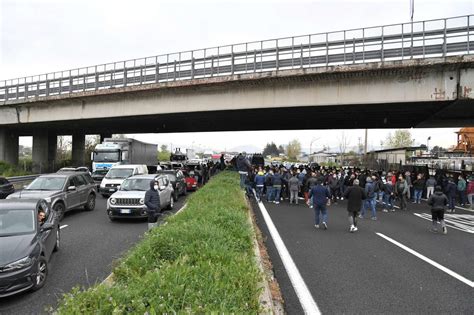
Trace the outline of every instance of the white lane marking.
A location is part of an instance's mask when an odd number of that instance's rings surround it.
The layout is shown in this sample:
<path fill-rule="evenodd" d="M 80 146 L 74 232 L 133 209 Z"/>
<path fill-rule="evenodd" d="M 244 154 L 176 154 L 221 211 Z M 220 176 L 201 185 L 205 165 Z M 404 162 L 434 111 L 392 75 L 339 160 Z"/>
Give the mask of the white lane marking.
<path fill-rule="evenodd" d="M 446 224 L 450 227 L 461 231 L 469 233 L 474 234 L 474 215 L 454 214 L 445 213 L 444 215 Z M 433 221 L 432 220 L 431 214 L 423 213 L 412 213 L 416 216 L 429 221 Z"/>
<path fill-rule="evenodd" d="M 471 209 L 458 206 L 455 206 L 455 208 L 466 211 L 470 212 L 474 212 L 474 210 Z M 422 200 L 427 201 L 427 199 L 423 198 L 422 199 Z"/>
<path fill-rule="evenodd" d="M 303 279 L 288 250 L 285 245 L 263 203 L 257 201 L 259 207 L 272 238 L 292 284 L 298 298 L 305 314 L 321 314 L 319 309 Z M 254 196 L 256 196 L 256 192 L 254 190 Z"/>
<path fill-rule="evenodd" d="M 64 225 L 60 226 L 60 230 L 61 229 L 68 227 L 68 225 Z"/>
<path fill-rule="evenodd" d="M 451 276 L 473 288 L 474 288 L 474 282 L 443 266 L 436 262 L 417 252 L 400 243 L 381 233 L 375 233 L 379 236 L 385 239 L 395 245 L 399 247 L 413 255 L 419 258 L 437 268 Z"/>

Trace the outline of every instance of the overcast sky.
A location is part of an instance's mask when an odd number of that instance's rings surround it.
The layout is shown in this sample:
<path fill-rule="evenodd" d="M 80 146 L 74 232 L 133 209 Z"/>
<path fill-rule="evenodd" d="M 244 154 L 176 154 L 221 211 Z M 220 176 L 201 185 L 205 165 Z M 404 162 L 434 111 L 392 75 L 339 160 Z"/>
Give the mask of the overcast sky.
<path fill-rule="evenodd" d="M 352 1 L 348 0 L 314 1 L 260 1 L 256 0 L 224 1 L 156 1 L 33 0 L 0 0 L 0 80 L 26 76 L 179 51 L 272 38 L 410 21 L 409 0 L 392 0 Z M 250 146 L 261 148 L 269 141 L 284 144 L 295 138 L 300 140 L 307 150 L 312 139 L 319 138 L 312 146 L 320 147 L 327 145 L 335 147 L 343 131 L 338 130 L 318 131 L 300 131 L 248 132 L 151 135 L 134 135 L 138 138 L 146 141 L 184 146 L 197 146 L 219 150 Z M 470 14 L 474 13 L 474 0 L 415 0 L 414 20 L 432 19 Z M 457 128 L 444 129 L 413 129 L 412 134 L 417 144 L 425 143 L 428 136 L 432 137 L 430 146 L 437 144 L 447 147 L 455 144 Z M 378 147 L 390 130 L 370 130 L 369 135 L 369 146 Z M 359 137 L 364 138 L 364 130 L 347 130 L 351 145 L 357 145 Z M 24 137 L 21 144 L 29 144 L 32 140 Z"/>

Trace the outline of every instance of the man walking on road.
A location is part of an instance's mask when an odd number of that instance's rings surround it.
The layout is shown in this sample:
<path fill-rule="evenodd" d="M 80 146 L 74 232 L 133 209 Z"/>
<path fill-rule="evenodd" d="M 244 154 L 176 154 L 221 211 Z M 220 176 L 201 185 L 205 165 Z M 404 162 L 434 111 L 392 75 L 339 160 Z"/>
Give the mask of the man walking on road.
<path fill-rule="evenodd" d="M 327 209 L 326 207 L 327 203 L 330 199 L 330 194 L 327 188 L 323 186 L 322 180 L 318 180 L 317 185 L 312 188 L 309 194 L 309 198 L 313 198 L 313 205 L 315 213 L 315 228 L 319 228 L 320 220 L 320 216 L 322 213 L 322 224 L 324 229 L 327 229 Z"/>
<path fill-rule="evenodd" d="M 397 181 L 396 186 L 395 193 L 396 191 L 397 196 L 400 200 L 400 210 L 407 210 L 407 202 L 409 191 L 409 186 L 404 178 L 402 174 L 399 175 L 399 180 Z"/>
<path fill-rule="evenodd" d="M 236 166 L 240 176 L 240 185 L 242 189 L 245 189 L 245 181 L 248 175 L 248 173 L 251 167 L 250 163 L 246 157 L 246 153 L 244 152 L 239 154 L 236 160 Z"/>
<path fill-rule="evenodd" d="M 444 219 L 444 215 L 445 207 L 448 203 L 448 199 L 445 194 L 444 195 L 440 186 L 436 186 L 434 194 L 429 198 L 428 203 L 431 207 L 432 217 L 432 223 L 433 225 L 431 231 L 437 233 L 437 227 L 438 221 L 441 225 L 443 234 L 447 234 L 447 230 L 446 225 Z"/>
<path fill-rule="evenodd" d="M 157 181 L 153 180 L 150 183 L 150 188 L 145 194 L 144 202 L 147 207 L 148 221 L 148 230 L 152 229 L 156 224 L 157 220 L 157 216 L 160 211 L 160 199 L 158 191 L 159 185 Z"/>
<path fill-rule="evenodd" d="M 455 212 L 456 196 L 457 191 L 457 187 L 455 183 L 454 184 L 454 180 L 451 176 L 448 180 L 448 183 L 446 189 L 446 195 L 448 198 L 449 204 L 449 208 L 448 212 Z"/>
<path fill-rule="evenodd" d="M 348 200 L 347 209 L 349 216 L 350 229 L 348 230 L 352 233 L 358 230 L 357 225 L 357 218 L 360 207 L 361 208 L 363 200 L 367 198 L 366 191 L 359 186 L 359 182 L 356 178 L 351 186 L 347 189 L 344 195 L 344 197 Z"/>
<path fill-rule="evenodd" d="M 290 204 L 294 203 L 293 202 L 293 200 L 295 204 L 298 205 L 298 193 L 300 189 L 300 184 L 296 174 L 292 174 L 294 175 L 289 179 L 288 184 L 288 186 L 290 194 Z"/>

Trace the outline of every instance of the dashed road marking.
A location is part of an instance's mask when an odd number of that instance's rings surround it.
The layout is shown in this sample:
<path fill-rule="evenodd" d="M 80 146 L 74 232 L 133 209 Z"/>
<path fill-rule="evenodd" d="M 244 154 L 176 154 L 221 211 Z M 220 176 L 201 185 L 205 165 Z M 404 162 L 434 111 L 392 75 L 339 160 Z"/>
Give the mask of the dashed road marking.
<path fill-rule="evenodd" d="M 445 213 L 444 217 L 447 225 L 452 228 L 465 232 L 469 233 L 474 234 L 474 215 L 462 214 L 453 214 Z M 431 214 L 425 213 L 414 213 L 414 215 L 426 220 L 432 221 Z"/>
<path fill-rule="evenodd" d="M 428 263 L 458 280 L 466 284 L 472 288 L 474 288 L 474 282 L 445 267 L 436 262 L 417 252 L 400 243 L 385 235 L 381 233 L 375 233 L 379 236 L 413 255 Z"/>
<path fill-rule="evenodd" d="M 258 205 L 278 252 L 294 289 L 305 314 L 321 314 L 319 309 L 303 279 L 299 271 L 283 241 L 271 218 L 262 202 L 257 201 Z M 254 190 L 254 196 L 256 196 L 256 192 Z"/>

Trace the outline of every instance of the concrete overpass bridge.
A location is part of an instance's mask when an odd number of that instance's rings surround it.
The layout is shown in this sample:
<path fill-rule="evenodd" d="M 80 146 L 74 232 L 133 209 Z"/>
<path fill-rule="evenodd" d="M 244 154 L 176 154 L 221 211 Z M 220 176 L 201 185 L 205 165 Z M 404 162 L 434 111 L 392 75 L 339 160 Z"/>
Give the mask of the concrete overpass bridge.
<path fill-rule="evenodd" d="M 18 136 L 33 135 L 33 161 L 43 169 L 47 169 L 55 157 L 57 135 L 73 134 L 73 159 L 76 164 L 83 164 L 85 134 L 140 133 L 291 129 L 446 127 L 471 126 L 474 122 L 474 43 L 473 39 L 474 15 L 283 38 L 182 52 L 70 70 L 0 82 L 0 160 L 18 163 Z"/>

